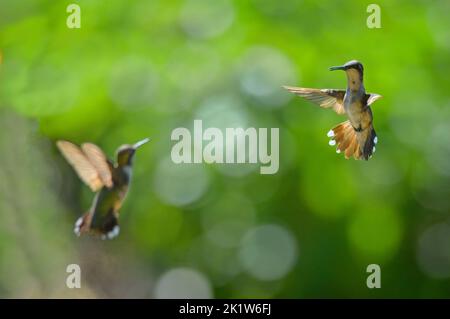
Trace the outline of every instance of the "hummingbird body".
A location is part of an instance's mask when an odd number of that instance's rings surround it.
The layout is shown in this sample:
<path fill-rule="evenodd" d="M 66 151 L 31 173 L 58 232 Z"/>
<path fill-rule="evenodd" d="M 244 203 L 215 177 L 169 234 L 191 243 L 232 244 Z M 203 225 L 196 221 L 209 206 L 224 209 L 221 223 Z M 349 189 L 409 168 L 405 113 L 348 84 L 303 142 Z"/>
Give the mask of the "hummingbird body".
<path fill-rule="evenodd" d="M 364 124 L 369 124 L 372 120 L 372 112 L 368 111 L 371 109 L 366 104 L 365 106 L 364 97 L 366 93 L 364 85 L 360 85 L 358 89 L 353 85 L 349 83 L 347 90 L 345 91 L 344 100 L 344 109 L 353 127 L 357 131 L 363 128 Z M 354 91 L 352 87 L 356 89 Z"/>
<path fill-rule="evenodd" d="M 94 199 L 93 204 L 88 212 L 78 219 L 74 230 L 77 235 L 90 230 L 100 229 L 106 231 L 105 237 L 112 238 L 118 235 L 119 229 L 118 223 L 119 211 L 123 203 L 128 192 L 129 186 L 131 179 L 131 167 L 115 167 L 113 170 L 113 187 L 111 188 L 104 187 L 97 193 Z"/>
<path fill-rule="evenodd" d="M 81 217 L 76 221 L 74 231 L 78 236 L 84 233 L 88 233 L 100 235 L 103 238 L 111 239 L 119 234 L 118 218 L 120 209 L 128 192 L 132 173 L 132 164 L 135 152 L 137 148 L 146 143 L 149 139 L 145 139 L 133 145 L 122 145 L 117 151 L 117 163 L 115 164 L 108 160 L 101 150 L 96 145 L 89 143 L 82 144 L 81 149 L 75 145 L 66 141 L 58 141 L 57 146 L 68 161 L 74 168 L 80 177 L 93 191 L 97 193 L 89 210 Z"/>
<path fill-rule="evenodd" d="M 367 94 L 363 84 L 363 67 L 360 62 L 353 60 L 342 66 L 329 68 L 332 70 L 342 70 L 346 71 L 347 77 L 347 90 L 323 89 L 316 89 L 292 87 L 284 87 L 289 91 L 307 99 L 315 103 L 324 108 L 333 108 L 337 114 L 345 114 L 349 120 L 338 125 L 330 130 L 326 136 L 332 138 L 329 143 L 332 146 L 337 145 L 336 153 L 344 152 L 345 157 L 348 158 L 352 156 L 356 159 L 361 159 L 368 160 L 372 155 L 375 150 L 375 145 L 378 140 L 373 125 L 373 117 L 370 105 L 382 96 L 375 94 Z"/>

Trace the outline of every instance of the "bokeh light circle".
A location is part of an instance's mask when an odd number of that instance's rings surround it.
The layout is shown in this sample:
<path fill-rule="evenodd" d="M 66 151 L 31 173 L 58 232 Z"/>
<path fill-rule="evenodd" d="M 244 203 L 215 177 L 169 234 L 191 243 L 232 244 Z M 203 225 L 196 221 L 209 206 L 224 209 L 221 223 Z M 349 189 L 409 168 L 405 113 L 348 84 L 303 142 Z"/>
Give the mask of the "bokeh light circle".
<path fill-rule="evenodd" d="M 280 88 L 284 85 L 295 85 L 298 81 L 298 77 L 295 71 L 295 64 L 282 52 L 274 48 L 261 46 L 251 48 L 246 52 L 238 66 L 239 80 L 242 92 L 257 100 L 259 106 L 263 108 L 274 108 L 279 107 L 287 103 L 292 96 Z"/>
<path fill-rule="evenodd" d="M 425 208 L 431 211 L 448 212 L 450 209 L 450 188 L 448 187 L 450 180 L 448 176 L 437 174 L 437 165 L 428 164 L 423 160 L 414 162 L 413 170 L 411 176 L 411 186 L 412 192 L 416 200 Z"/>
<path fill-rule="evenodd" d="M 450 48 L 450 35 L 448 31 L 450 27 L 450 22 L 448 18 L 448 13 L 450 9 L 450 4 L 446 1 L 438 1 L 434 2 L 430 2 L 428 8 L 428 25 L 430 30 L 430 34 L 434 39 L 435 43 L 440 47 L 449 50 Z"/>
<path fill-rule="evenodd" d="M 213 204 L 204 209 L 203 216 L 203 229 L 204 227 L 206 237 L 210 242 L 219 247 L 229 248 L 238 246 L 243 236 L 246 232 L 253 224 L 255 219 L 256 213 L 253 203 L 241 194 L 237 193 L 228 193 L 223 195 Z"/>
<path fill-rule="evenodd" d="M 234 9 L 231 0 L 216 0 L 212 1 L 208 0 L 186 0 L 182 8 L 180 16 L 180 23 L 186 34 L 193 38 L 212 38 L 220 35 L 228 29 L 232 25 L 234 18 Z"/>
<path fill-rule="evenodd" d="M 273 224 L 269 224 L 255 227 L 249 230 L 243 238 L 239 255 L 241 262 L 245 270 L 255 278 L 266 281 L 276 280 L 285 276 L 294 266 L 297 260 L 298 250 L 296 240 L 289 230 L 278 225 Z"/>
<path fill-rule="evenodd" d="M 450 177 L 450 159 L 450 125 L 447 121 L 447 123 L 442 123 L 436 124 L 432 131 L 430 135 L 428 145 L 427 143 L 428 152 L 426 153 L 431 168 L 433 168 L 439 173 Z"/>
<path fill-rule="evenodd" d="M 198 200 L 206 191 L 210 182 L 209 176 L 203 165 L 199 164 L 176 164 L 172 162 L 170 158 L 166 158 L 161 160 L 156 170 L 153 182 L 155 192 L 164 202 L 176 206 L 182 206 L 190 204 Z"/>
<path fill-rule="evenodd" d="M 440 223 L 431 226 L 423 232 L 419 239 L 417 251 L 417 259 L 420 267 L 424 273 L 433 278 L 441 279 L 450 277 L 450 225 L 446 223 Z"/>
<path fill-rule="evenodd" d="M 213 294 L 210 282 L 203 274 L 195 270 L 188 268 L 177 268 L 169 271 L 162 275 L 156 283 L 155 292 L 155 298 L 162 299 L 208 299 L 213 297 Z"/>
<path fill-rule="evenodd" d="M 223 155 L 228 149 L 237 148 L 240 142 L 241 144 L 249 142 L 235 139 L 234 142 L 226 138 L 226 128 L 232 129 L 239 128 L 247 129 L 253 120 L 250 115 L 241 99 L 234 95 L 229 95 L 226 94 L 222 95 L 210 96 L 203 101 L 198 108 L 195 114 L 195 119 L 201 119 L 204 131 L 208 128 L 219 128 L 223 134 L 224 142 Z M 235 177 L 241 177 L 256 171 L 260 165 L 251 163 L 240 164 L 236 163 L 225 163 L 225 160 L 222 164 L 213 166 L 223 175 Z M 204 146 L 208 143 L 204 141 Z"/>

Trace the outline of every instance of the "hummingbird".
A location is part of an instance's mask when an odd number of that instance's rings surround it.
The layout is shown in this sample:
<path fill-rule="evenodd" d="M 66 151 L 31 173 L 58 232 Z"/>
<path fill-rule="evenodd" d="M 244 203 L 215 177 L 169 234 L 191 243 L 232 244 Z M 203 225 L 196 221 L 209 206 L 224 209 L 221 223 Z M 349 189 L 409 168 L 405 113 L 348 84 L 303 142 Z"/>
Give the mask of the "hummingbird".
<path fill-rule="evenodd" d="M 132 145 L 126 144 L 119 147 L 116 152 L 117 161 L 114 163 L 108 159 L 104 153 L 97 145 L 90 143 L 84 143 L 80 147 L 68 141 L 60 140 L 56 142 L 57 147 L 68 162 L 74 169 L 81 180 L 96 194 L 89 210 L 76 221 L 74 229 L 75 234 L 79 236 L 84 233 L 89 233 L 94 235 L 98 235 L 103 239 L 111 239 L 117 236 L 120 230 L 118 222 L 119 212 L 129 189 L 131 178 L 133 161 L 136 150 L 150 140 L 146 138 Z"/>
<path fill-rule="evenodd" d="M 314 103 L 323 108 L 332 108 L 337 114 L 346 115 L 348 120 L 337 125 L 330 130 L 326 135 L 330 138 L 329 145 L 336 146 L 336 152 L 339 153 L 343 152 L 346 159 L 353 157 L 358 160 L 368 160 L 376 150 L 375 146 L 378 140 L 373 124 L 373 118 L 371 106 L 374 102 L 383 96 L 373 93 L 366 93 L 363 81 L 364 67 L 359 61 L 353 60 L 341 66 L 336 66 L 330 67 L 330 71 L 339 70 L 345 71 L 347 76 L 347 86 L 346 90 L 334 89 L 319 89 L 307 88 L 284 86 L 285 89 Z"/>

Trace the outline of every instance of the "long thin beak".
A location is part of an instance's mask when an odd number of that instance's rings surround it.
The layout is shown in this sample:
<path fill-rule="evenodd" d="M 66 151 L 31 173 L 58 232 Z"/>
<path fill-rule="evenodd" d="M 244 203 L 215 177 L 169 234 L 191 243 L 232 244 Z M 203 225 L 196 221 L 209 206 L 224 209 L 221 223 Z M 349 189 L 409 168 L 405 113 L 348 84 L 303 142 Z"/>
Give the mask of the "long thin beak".
<path fill-rule="evenodd" d="M 329 68 L 330 71 L 339 70 L 344 70 L 346 69 L 345 66 L 334 66 Z"/>
<path fill-rule="evenodd" d="M 133 148 L 136 149 L 140 147 L 150 141 L 150 138 L 146 138 L 138 142 L 133 145 Z"/>

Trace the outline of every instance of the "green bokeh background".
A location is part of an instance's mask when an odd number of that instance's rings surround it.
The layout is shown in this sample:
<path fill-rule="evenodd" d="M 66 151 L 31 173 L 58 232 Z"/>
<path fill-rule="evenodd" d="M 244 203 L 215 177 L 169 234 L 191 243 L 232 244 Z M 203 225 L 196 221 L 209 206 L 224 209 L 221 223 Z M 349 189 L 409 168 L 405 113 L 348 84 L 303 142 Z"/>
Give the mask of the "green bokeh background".
<path fill-rule="evenodd" d="M 368 1 L 259 0 L 73 1 L 81 6 L 81 30 L 66 27 L 68 1 L 30 0 L 0 1 L 0 47 L 3 57 L 0 73 L 0 297 L 8 297 L 202 297 L 231 298 L 249 297 L 292 298 L 331 297 L 410 297 L 419 298 L 450 297 L 450 38 L 449 1 L 376 1 L 381 8 L 381 30 L 366 27 Z M 132 189 L 121 211 L 121 235 L 111 242 L 77 237 L 72 233 L 72 223 L 88 208 L 93 197 L 53 146 L 56 139 L 98 143 L 111 158 L 118 145 L 136 141 L 149 135 L 153 141 L 137 153 Z M 379 140 L 374 158 L 367 162 L 346 160 L 327 145 L 326 132 L 344 118 L 285 93 L 280 85 L 341 89 L 345 84 L 344 73 L 328 72 L 328 67 L 354 59 L 364 63 L 366 90 L 385 96 L 372 107 Z M 175 127 L 192 127 L 194 119 L 204 119 L 204 127 L 280 127 L 280 171 L 275 175 L 260 175 L 258 166 L 197 164 L 177 166 L 170 161 L 171 133 Z M 82 289 L 66 288 L 66 266 L 75 263 L 82 268 Z M 366 288 L 366 266 L 378 263 L 382 274 L 382 289 Z"/>

